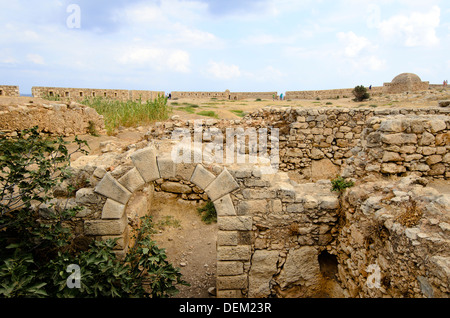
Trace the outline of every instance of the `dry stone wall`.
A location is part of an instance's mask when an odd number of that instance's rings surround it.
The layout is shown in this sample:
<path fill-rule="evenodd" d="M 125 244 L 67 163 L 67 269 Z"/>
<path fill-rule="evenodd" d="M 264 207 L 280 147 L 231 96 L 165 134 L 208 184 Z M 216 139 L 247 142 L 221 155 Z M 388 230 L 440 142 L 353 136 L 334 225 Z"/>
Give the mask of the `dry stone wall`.
<path fill-rule="evenodd" d="M 0 85 L 0 98 L 1 96 L 14 97 L 20 97 L 19 86 Z"/>
<path fill-rule="evenodd" d="M 345 98 L 349 98 L 353 97 L 353 92 L 352 94 L 353 89 L 349 88 L 347 89 L 343 89 L 321 90 L 297 91 L 287 91 L 285 97 L 287 99 L 295 100 L 296 99 L 312 100 L 315 99 L 330 99 Z M 372 87 L 370 90 L 368 86 L 368 92 L 372 95 L 376 96 L 377 95 L 381 95 L 384 87 Z"/>
<path fill-rule="evenodd" d="M 339 174 L 341 170 L 350 165 L 348 159 L 361 163 L 356 154 L 362 149 L 361 142 L 365 148 L 372 147 L 368 161 L 362 160 L 367 169 L 385 174 L 395 175 L 403 173 L 420 172 L 428 177 L 441 178 L 448 178 L 448 157 L 449 147 L 448 134 L 450 109 L 443 107 L 386 109 L 377 110 L 370 108 L 347 109 L 343 108 L 316 108 L 312 109 L 296 108 L 282 108 L 268 107 L 255 112 L 240 120 L 227 121 L 210 119 L 205 121 L 202 127 L 204 136 L 211 136 L 216 128 L 226 137 L 226 128 L 238 129 L 243 127 L 279 129 L 279 139 L 274 143 L 279 149 L 280 162 L 279 169 L 286 172 L 294 171 L 307 180 L 329 179 Z M 188 129 L 190 134 L 194 135 L 194 121 L 175 120 L 170 122 L 158 123 L 148 131 L 148 138 L 170 139 L 176 129 Z M 375 151 L 379 154 L 389 150 L 403 153 L 399 158 L 377 157 L 379 169 L 375 167 Z M 403 124 L 397 124 L 399 131 L 387 131 L 387 125 L 392 122 L 391 117 L 400 119 L 405 118 Z M 373 144 L 373 137 L 381 135 L 385 136 L 377 144 Z M 403 141 L 405 135 L 413 139 Z M 374 129 L 382 129 L 375 134 Z M 267 145 L 271 151 L 271 141 Z M 430 168 L 425 168 L 425 163 Z"/>
<path fill-rule="evenodd" d="M 22 105 L 12 106 L 0 106 L 0 131 L 7 134 L 15 134 L 16 130 L 28 129 L 37 126 L 40 132 L 46 133 L 52 135 L 57 135 L 70 136 L 88 133 L 93 130 L 100 133 L 104 128 L 104 123 L 103 116 L 99 115 L 96 110 L 87 106 L 73 102 L 61 103 L 63 102 L 50 102 L 46 103 L 26 103 Z"/>
<path fill-rule="evenodd" d="M 358 146 L 352 151 L 356 154 L 347 160 L 348 166 L 344 171 L 344 175 L 361 177 L 368 174 L 383 175 L 406 175 L 413 174 L 421 176 L 449 179 L 450 175 L 450 117 L 442 115 L 397 115 L 386 118 L 382 117 L 372 117 L 367 123 Z"/>

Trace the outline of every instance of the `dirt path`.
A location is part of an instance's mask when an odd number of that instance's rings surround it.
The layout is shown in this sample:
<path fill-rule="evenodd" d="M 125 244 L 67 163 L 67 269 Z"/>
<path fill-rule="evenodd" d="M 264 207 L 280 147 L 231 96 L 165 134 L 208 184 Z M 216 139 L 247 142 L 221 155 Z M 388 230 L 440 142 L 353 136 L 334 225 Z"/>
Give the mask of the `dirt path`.
<path fill-rule="evenodd" d="M 183 278 L 192 286 L 179 286 L 180 291 L 174 298 L 207 298 L 214 297 L 207 290 L 216 285 L 216 254 L 217 224 L 215 223 L 208 225 L 203 222 L 198 214 L 197 209 L 200 205 L 177 199 L 175 195 L 162 192 L 156 192 L 152 203 L 151 212 L 158 233 L 154 235 L 154 239 L 157 243 L 158 247 L 165 248 L 168 259 L 175 267 L 180 267 Z"/>

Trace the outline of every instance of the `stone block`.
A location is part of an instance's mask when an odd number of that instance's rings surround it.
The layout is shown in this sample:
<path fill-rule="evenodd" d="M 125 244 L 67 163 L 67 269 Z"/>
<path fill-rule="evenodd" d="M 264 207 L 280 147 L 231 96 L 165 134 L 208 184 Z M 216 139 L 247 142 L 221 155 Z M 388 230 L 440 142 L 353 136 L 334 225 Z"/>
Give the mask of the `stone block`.
<path fill-rule="evenodd" d="M 221 276 L 217 277 L 217 281 L 216 283 L 219 290 L 241 289 L 243 289 L 247 288 L 247 275 L 238 275 L 234 276 Z"/>
<path fill-rule="evenodd" d="M 243 295 L 241 290 L 239 289 L 235 290 L 217 290 L 217 298 L 223 298 L 227 299 L 236 298 L 243 298 Z"/>
<path fill-rule="evenodd" d="M 205 190 L 206 193 L 209 197 L 212 202 L 235 190 L 239 188 L 239 186 L 227 169 L 224 169 L 216 179 L 209 184 Z"/>
<path fill-rule="evenodd" d="M 264 212 L 265 214 L 268 210 L 268 205 L 266 200 L 248 200 L 246 201 L 240 201 L 238 207 L 238 211 L 239 215 L 244 215 Z"/>
<path fill-rule="evenodd" d="M 238 232 L 236 231 L 219 231 L 217 234 L 217 245 L 222 246 L 234 246 L 238 245 Z"/>
<path fill-rule="evenodd" d="M 446 125 L 445 121 L 436 119 L 429 121 L 430 127 L 430 129 L 432 133 L 435 133 L 440 131 L 446 129 Z"/>
<path fill-rule="evenodd" d="M 177 163 L 176 166 L 176 177 L 178 177 L 182 179 L 182 180 L 189 181 L 191 178 L 196 167 L 196 164 L 190 163 Z"/>
<path fill-rule="evenodd" d="M 81 205 L 90 204 L 97 204 L 101 201 L 101 197 L 96 193 L 95 193 L 94 189 L 90 188 L 82 188 L 82 189 L 77 190 L 75 199 L 77 203 Z"/>
<path fill-rule="evenodd" d="M 102 213 L 102 219 L 121 219 L 125 211 L 125 205 L 115 201 L 111 199 L 107 199 L 103 208 Z"/>
<path fill-rule="evenodd" d="M 190 186 L 176 182 L 163 182 L 165 183 L 161 184 L 161 190 L 165 191 L 166 192 L 181 194 L 188 194 L 192 192 L 192 188 Z"/>
<path fill-rule="evenodd" d="M 239 245 L 237 246 L 218 246 L 217 251 L 217 257 L 218 261 L 249 261 L 251 256 L 251 246 L 249 245 Z"/>
<path fill-rule="evenodd" d="M 226 195 L 221 198 L 214 201 L 214 205 L 217 213 L 217 216 L 221 217 L 222 216 L 234 216 L 236 215 L 236 211 L 230 195 Z"/>
<path fill-rule="evenodd" d="M 252 260 L 252 265 L 249 274 L 249 298 L 260 298 L 269 297 L 271 290 L 270 286 L 274 275 L 277 273 L 277 267 L 278 261 L 279 251 L 275 250 L 271 251 L 261 250 L 256 250 L 253 255 Z"/>
<path fill-rule="evenodd" d="M 141 175 L 145 182 L 151 182 L 155 180 L 160 178 L 160 175 L 156 160 L 156 152 L 154 148 L 146 148 L 137 151 L 130 156 L 134 165 Z"/>
<path fill-rule="evenodd" d="M 387 144 L 394 144 L 399 145 L 409 143 L 413 144 L 417 144 L 417 135 L 415 134 L 397 133 L 395 134 L 383 135 L 381 138 L 382 142 L 386 143 Z"/>
<path fill-rule="evenodd" d="M 94 191 L 116 201 L 123 204 L 127 203 L 132 193 L 130 192 L 116 180 L 112 177 L 110 173 L 107 173 L 94 189 Z"/>
<path fill-rule="evenodd" d="M 255 200 L 268 199 L 272 199 L 276 198 L 276 192 L 273 188 L 269 188 L 267 189 L 262 190 L 248 189 L 244 189 L 242 192 L 244 196 L 245 199 Z"/>
<path fill-rule="evenodd" d="M 217 269 L 216 271 L 218 276 L 224 276 L 239 275 L 243 274 L 244 268 L 243 269 L 243 264 L 242 262 L 234 261 L 220 261 L 218 262 L 217 263 Z"/>
<path fill-rule="evenodd" d="M 248 216 L 226 216 L 218 218 L 218 226 L 219 230 L 228 231 L 247 231 L 252 229 L 252 217 Z"/>
<path fill-rule="evenodd" d="M 129 171 L 118 180 L 119 182 L 120 183 L 132 193 L 139 189 L 141 187 L 145 184 L 145 182 L 141 175 L 138 171 L 136 167 Z"/>
<path fill-rule="evenodd" d="M 207 188 L 211 182 L 215 179 L 215 175 L 203 167 L 203 165 L 199 164 L 198 164 L 195 169 L 191 177 L 190 181 L 196 185 L 203 190 Z"/>
<path fill-rule="evenodd" d="M 125 230 L 127 226 L 127 217 L 125 213 L 124 213 L 121 219 L 115 220 L 86 220 L 84 223 L 84 233 L 87 235 L 97 236 L 114 235 L 121 235 Z"/>
<path fill-rule="evenodd" d="M 338 209 L 339 207 L 339 201 L 337 197 L 329 196 L 325 196 L 327 197 L 322 197 L 321 196 L 319 205 L 321 209 L 331 210 Z"/>
<path fill-rule="evenodd" d="M 170 156 L 165 157 L 167 156 L 159 157 L 158 155 L 157 160 L 157 164 L 159 169 L 160 177 L 164 179 L 174 178 L 176 175 L 176 166 L 174 162 Z"/>

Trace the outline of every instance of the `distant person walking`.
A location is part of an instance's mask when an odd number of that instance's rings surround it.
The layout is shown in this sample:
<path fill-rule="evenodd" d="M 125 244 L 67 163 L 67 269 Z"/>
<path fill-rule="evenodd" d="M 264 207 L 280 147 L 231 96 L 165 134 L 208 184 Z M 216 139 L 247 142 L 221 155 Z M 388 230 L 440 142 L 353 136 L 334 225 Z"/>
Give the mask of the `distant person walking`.
<path fill-rule="evenodd" d="M 283 100 L 283 93 L 281 93 L 280 96 L 280 100 Z"/>

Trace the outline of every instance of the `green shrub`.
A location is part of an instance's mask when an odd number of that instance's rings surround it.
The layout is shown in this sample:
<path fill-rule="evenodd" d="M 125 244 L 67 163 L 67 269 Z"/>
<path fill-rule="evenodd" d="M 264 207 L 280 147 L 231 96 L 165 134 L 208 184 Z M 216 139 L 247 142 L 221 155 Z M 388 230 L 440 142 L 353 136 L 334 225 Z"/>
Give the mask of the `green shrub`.
<path fill-rule="evenodd" d="M 82 208 L 51 204 L 52 189 L 71 177 L 69 166 L 71 155 L 77 152 L 87 153 L 84 149 L 87 143 L 75 137 L 74 141 L 78 146 L 74 152 L 69 153 L 66 146 L 67 142 L 60 137 L 54 140 L 42 138 L 35 127 L 30 129 L 18 132 L 16 137 L 8 138 L 0 134 L 0 298 L 27 297 L 167 297 L 177 292 L 176 285 L 185 284 L 178 269 L 173 267 L 166 259 L 165 251 L 158 248 L 151 238 L 152 230 L 151 218 L 147 217 L 142 218 L 142 225 L 136 235 L 135 244 L 126 255 L 124 262 L 117 259 L 113 251 L 117 240 L 97 241 L 74 232 L 72 225 L 77 221 L 74 217 Z M 79 288 L 69 288 L 68 282 L 71 277 L 68 267 L 73 264 L 79 266 L 80 272 Z M 40 214 L 34 203 L 47 203 L 46 216 Z"/>
<path fill-rule="evenodd" d="M 358 86 L 356 86 L 352 92 L 355 97 L 354 101 L 363 101 L 370 98 L 370 96 L 366 88 L 362 85 Z"/>

